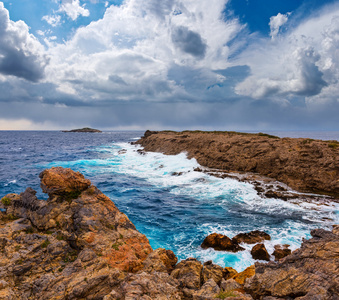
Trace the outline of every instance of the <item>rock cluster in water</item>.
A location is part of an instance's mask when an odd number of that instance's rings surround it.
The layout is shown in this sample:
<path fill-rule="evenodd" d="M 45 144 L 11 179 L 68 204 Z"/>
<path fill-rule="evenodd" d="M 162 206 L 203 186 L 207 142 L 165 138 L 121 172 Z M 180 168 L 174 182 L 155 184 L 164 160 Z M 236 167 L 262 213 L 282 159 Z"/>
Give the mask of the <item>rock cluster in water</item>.
<path fill-rule="evenodd" d="M 201 166 L 232 172 L 250 172 L 276 179 L 301 192 L 307 192 L 322 193 L 339 198 L 339 141 L 325 141 L 300 138 L 280 138 L 264 134 L 254 134 L 230 132 L 212 132 L 192 131 L 174 132 L 164 131 L 160 132 L 148 131 L 137 143 L 143 146 L 145 151 L 160 152 L 173 155 L 186 152 L 189 158 L 195 157 Z M 283 187 L 277 189 L 265 191 L 263 195 L 269 198 L 294 198 L 288 193 L 282 193 Z"/>
<path fill-rule="evenodd" d="M 209 261 L 203 264 L 192 257 L 178 263 L 177 258 L 171 250 L 161 249 L 152 250 L 147 237 L 138 232 L 127 216 L 119 211 L 113 202 L 78 172 L 58 167 L 41 172 L 41 187 L 49 196 L 47 201 L 37 199 L 35 190 L 28 188 L 21 194 L 8 194 L 0 200 L 0 299 L 67 299 L 142 300 L 183 299 L 206 300 L 231 298 L 239 299 L 337 299 L 339 282 L 339 228 L 335 227 L 333 231 L 317 230 L 312 232 L 313 239 L 304 242 L 301 248 L 277 262 L 272 261 L 267 264 L 258 263 L 240 273 L 229 267 L 223 268 Z"/>

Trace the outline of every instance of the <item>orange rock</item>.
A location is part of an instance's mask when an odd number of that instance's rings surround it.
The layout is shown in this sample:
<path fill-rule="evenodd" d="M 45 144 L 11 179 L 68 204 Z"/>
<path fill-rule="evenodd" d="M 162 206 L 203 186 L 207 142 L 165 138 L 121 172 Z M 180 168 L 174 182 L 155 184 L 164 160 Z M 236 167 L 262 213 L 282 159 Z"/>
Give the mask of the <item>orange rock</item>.
<path fill-rule="evenodd" d="M 235 277 L 238 273 L 236 270 L 231 267 L 225 267 L 224 270 L 224 275 L 225 273 L 224 277 L 226 281 L 227 280 Z"/>
<path fill-rule="evenodd" d="M 77 193 L 80 193 L 88 188 L 91 184 L 90 180 L 84 178 L 82 174 L 74 171 L 70 169 L 59 167 L 53 167 L 53 168 L 42 171 L 39 176 L 41 179 L 41 187 L 44 193 L 48 193 L 51 198 L 54 195 L 69 195 L 74 198 L 76 197 Z"/>
<path fill-rule="evenodd" d="M 246 279 L 249 278 L 250 278 L 255 275 L 255 266 L 253 265 L 244 270 L 243 272 L 239 273 L 232 278 L 237 282 L 242 285 L 244 284 Z"/>

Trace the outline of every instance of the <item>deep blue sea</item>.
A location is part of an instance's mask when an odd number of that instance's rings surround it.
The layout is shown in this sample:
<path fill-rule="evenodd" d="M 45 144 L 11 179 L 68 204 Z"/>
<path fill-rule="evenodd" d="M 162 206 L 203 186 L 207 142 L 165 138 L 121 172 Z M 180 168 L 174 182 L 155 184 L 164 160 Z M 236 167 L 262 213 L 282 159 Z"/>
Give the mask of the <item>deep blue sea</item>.
<path fill-rule="evenodd" d="M 38 191 L 38 198 L 47 199 L 46 195 L 41 192 L 39 174 L 42 170 L 55 166 L 68 167 L 81 172 L 101 190 L 112 199 L 120 210 L 128 215 L 139 231 L 147 236 L 153 248 L 161 247 L 173 250 L 180 259 L 195 257 L 202 261 L 212 260 L 220 265 L 233 267 L 240 271 L 254 263 L 249 252 L 251 246 L 245 245 L 246 251 L 235 253 L 220 252 L 212 249 L 204 250 L 200 248 L 200 244 L 209 233 L 216 232 L 232 237 L 238 233 L 259 229 L 268 232 L 272 237 L 272 241 L 265 241 L 267 249 L 271 253 L 275 244 L 290 244 L 292 251 L 300 246 L 302 238 L 309 238 L 309 231 L 314 228 L 330 228 L 332 224 L 339 223 L 339 206 L 335 204 L 320 205 L 316 203 L 287 202 L 277 199 L 266 199 L 258 196 L 252 185 L 231 179 L 220 179 L 193 170 L 198 164 L 194 159 L 188 160 L 185 155 L 167 156 L 157 153 L 148 153 L 142 156 L 136 151 L 141 148 L 128 143 L 142 136 L 144 132 L 105 132 L 101 134 L 81 133 L 65 133 L 53 131 L 0 131 L 0 197 L 12 192 L 21 193 L 29 186 Z M 320 138 L 328 140 L 339 139 L 339 132 L 269 132 L 281 136 Z M 183 176 L 173 176 L 172 172 L 183 172 Z"/>

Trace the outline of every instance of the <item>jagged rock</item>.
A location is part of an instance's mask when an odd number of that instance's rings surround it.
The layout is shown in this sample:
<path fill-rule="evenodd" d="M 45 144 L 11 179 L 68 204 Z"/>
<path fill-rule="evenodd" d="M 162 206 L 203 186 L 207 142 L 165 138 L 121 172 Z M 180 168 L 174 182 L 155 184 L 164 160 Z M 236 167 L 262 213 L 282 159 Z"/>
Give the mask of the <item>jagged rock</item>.
<path fill-rule="evenodd" d="M 196 290 L 200 289 L 201 285 L 201 275 L 203 267 L 203 265 L 198 261 L 194 258 L 189 258 L 185 260 L 184 260 L 177 264 L 175 268 L 171 274 L 172 277 L 178 279 L 180 283 L 184 288 Z"/>
<path fill-rule="evenodd" d="M 246 250 L 237 244 L 239 243 L 234 242 L 229 238 L 228 237 L 221 234 L 213 233 L 206 237 L 201 245 L 202 248 L 205 249 L 210 248 L 214 248 L 215 250 L 236 252 Z"/>
<path fill-rule="evenodd" d="M 225 291 L 229 291 L 242 288 L 242 286 L 237 282 L 233 279 L 231 279 L 225 280 L 223 278 L 220 284 L 220 288 Z"/>
<path fill-rule="evenodd" d="M 269 261 L 270 259 L 270 257 L 268 253 L 264 244 L 258 244 L 254 246 L 251 251 L 251 254 L 254 259 L 260 260 L 264 260 Z"/>
<path fill-rule="evenodd" d="M 160 272 L 166 272 L 171 273 L 173 270 L 178 260 L 173 251 L 160 248 L 155 250 L 154 250 L 147 258 L 144 262 L 144 266 L 143 270 L 146 272 L 150 273 L 155 271 Z"/>
<path fill-rule="evenodd" d="M 232 238 L 232 241 L 237 243 L 240 244 L 240 243 L 253 244 L 262 242 L 265 240 L 271 240 L 271 239 L 270 235 L 262 231 L 257 230 L 246 233 L 241 233 Z"/>
<path fill-rule="evenodd" d="M 206 263 L 204 263 L 204 265 L 202 273 L 202 279 L 204 283 L 208 281 L 209 279 L 213 279 L 217 284 L 220 284 L 221 281 L 224 276 L 224 272 L 225 273 L 223 268 L 219 266 L 214 264 L 210 261 Z"/>
<path fill-rule="evenodd" d="M 242 285 L 245 283 L 246 279 L 250 278 L 254 276 L 256 272 L 256 267 L 253 265 L 247 268 L 243 271 L 235 275 L 233 278 L 236 282 Z"/>
<path fill-rule="evenodd" d="M 101 299 L 121 283 L 126 276 L 126 272 L 136 272 L 144 267 L 143 262 L 152 251 L 147 238 L 136 230 L 134 226 L 126 216 L 118 210 L 112 201 L 93 186 L 87 186 L 91 182 L 70 169 L 54 168 L 45 171 L 41 174 L 44 190 L 50 193 L 50 198 L 46 201 L 36 199 L 36 191 L 29 188 L 19 195 L 10 194 L 6 196 L 11 200 L 2 216 L 7 221 L 0 224 L 0 278 L 9 284 L 7 288 L 1 290 L 1 294 L 7 293 L 6 299 L 27 299 L 33 292 L 35 299 Z M 78 190 L 75 198 L 68 198 L 69 192 Z M 169 257 L 168 261 L 174 258 Z"/>
<path fill-rule="evenodd" d="M 227 279 L 225 280 L 230 279 L 236 276 L 239 273 L 236 270 L 230 267 L 225 267 L 224 270 L 224 278 Z"/>
<path fill-rule="evenodd" d="M 216 282 L 211 278 L 206 282 L 204 284 L 198 292 L 193 293 L 193 300 L 214 300 L 216 295 L 216 294 L 220 292 L 220 289 Z"/>
<path fill-rule="evenodd" d="M 70 169 L 58 167 L 53 167 L 42 172 L 39 176 L 41 179 L 41 187 L 44 193 L 46 193 L 51 197 L 55 195 L 64 196 L 68 199 L 76 198 L 80 193 L 88 188 L 91 184 L 90 180 L 84 178 L 82 174 L 78 172 L 75 172 Z"/>
<path fill-rule="evenodd" d="M 308 300 L 313 299 L 322 300 L 337 299 L 339 294 L 339 275 L 338 271 L 339 267 L 339 236 L 336 230 L 331 231 L 319 230 L 313 230 L 311 233 L 313 238 L 302 243 L 301 248 L 296 250 L 292 254 L 277 262 L 271 262 L 267 264 L 256 263 L 256 275 L 245 283 L 245 288 L 256 300 L 265 295 L 285 299 L 289 297 Z"/>
<path fill-rule="evenodd" d="M 106 297 L 107 300 L 114 299 L 137 300 L 151 300 L 155 299 L 164 300 L 181 300 L 179 289 L 178 291 L 178 281 L 169 276 L 167 273 L 159 272 L 155 272 L 151 274 L 143 272 L 140 273 L 129 275 L 126 278 L 115 291 L 111 293 L 110 297 Z"/>
<path fill-rule="evenodd" d="M 287 248 L 290 246 L 289 245 L 275 245 L 274 248 L 275 249 L 272 255 L 276 257 L 275 258 L 276 261 L 285 257 L 291 254 L 291 250 Z"/>

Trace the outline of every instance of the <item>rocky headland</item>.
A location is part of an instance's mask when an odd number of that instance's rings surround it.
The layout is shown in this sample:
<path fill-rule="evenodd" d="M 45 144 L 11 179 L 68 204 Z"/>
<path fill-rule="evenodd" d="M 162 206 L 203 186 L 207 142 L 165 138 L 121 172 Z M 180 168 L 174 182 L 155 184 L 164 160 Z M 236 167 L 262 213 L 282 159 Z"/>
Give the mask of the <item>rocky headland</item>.
<path fill-rule="evenodd" d="M 79 129 L 65 130 L 61 131 L 66 133 L 70 132 L 74 132 L 87 133 L 99 133 L 103 132 L 101 131 L 100 130 L 87 127 Z"/>
<path fill-rule="evenodd" d="M 329 300 L 337 300 L 339 292 L 339 227 L 334 227 L 332 231 L 319 229 L 311 232 L 313 238 L 303 242 L 301 248 L 282 258 L 268 263 L 257 263 L 240 273 L 229 267 L 224 268 L 214 264 L 210 261 L 203 264 L 194 258 L 188 258 L 180 262 L 171 250 L 161 249 L 152 249 L 146 236 L 139 232 L 125 214 L 119 211 L 114 203 L 81 174 L 68 169 L 58 167 L 43 171 L 40 175 L 42 190 L 50 196 L 46 201 L 37 199 L 35 190 L 28 188 L 21 194 L 8 194 L 0 200 L 0 299 L 70 299 L 139 300 L 191 299 L 196 300 L 229 299 L 241 300 L 260 299 L 266 300 L 291 299 L 306 300 L 310 299 Z M 239 234 L 230 240 L 217 236 L 223 241 L 234 244 L 249 243 L 259 243 L 270 238 L 265 232 L 256 231 L 249 233 Z M 219 240 L 214 236 L 211 241 Z"/>
<path fill-rule="evenodd" d="M 192 131 L 175 132 L 169 131 L 146 131 L 144 136 L 136 142 L 144 147 L 144 151 L 159 152 L 166 154 L 173 155 L 183 152 L 187 153 L 188 158 L 195 158 L 200 165 L 209 168 L 208 172 L 221 177 L 232 177 L 251 182 L 257 187 L 258 192 L 269 198 L 280 198 L 284 200 L 297 197 L 293 192 L 289 191 L 282 185 L 276 185 L 271 189 L 266 189 L 259 181 L 265 181 L 270 185 L 272 179 L 283 183 L 299 192 L 324 194 L 339 199 L 339 141 L 327 141 L 299 138 L 281 138 L 262 133 L 256 134 L 232 132 L 214 132 Z M 268 178 L 257 178 L 257 174 Z"/>

